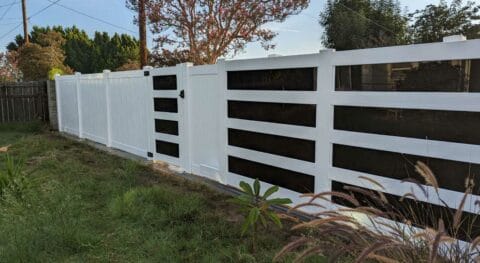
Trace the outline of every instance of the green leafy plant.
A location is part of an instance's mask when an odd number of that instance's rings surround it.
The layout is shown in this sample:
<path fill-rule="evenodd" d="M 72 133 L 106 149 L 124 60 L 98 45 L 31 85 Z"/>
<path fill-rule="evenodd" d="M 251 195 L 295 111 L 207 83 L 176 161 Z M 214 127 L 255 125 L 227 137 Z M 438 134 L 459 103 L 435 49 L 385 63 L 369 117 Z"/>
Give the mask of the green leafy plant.
<path fill-rule="evenodd" d="M 273 186 L 268 189 L 261 195 L 260 183 L 258 179 L 256 179 L 252 186 L 242 180 L 239 185 L 242 190 L 242 194 L 231 200 L 233 202 L 241 206 L 241 211 L 245 213 L 245 220 L 242 226 L 242 236 L 246 234 L 250 229 L 252 238 L 252 248 L 254 252 L 256 250 L 256 246 L 258 231 L 258 227 L 261 223 L 262 227 L 267 227 L 269 222 L 272 222 L 276 225 L 281 228 L 282 224 L 279 216 L 270 208 L 274 205 L 285 205 L 293 203 L 289 198 L 277 198 L 267 199 L 273 194 L 279 190 L 279 186 Z"/>
<path fill-rule="evenodd" d="M 51 80 L 55 80 L 55 76 L 58 74 L 59 75 L 63 75 L 65 74 L 64 70 L 55 67 L 51 69 L 48 73 L 48 79 Z"/>
<path fill-rule="evenodd" d="M 23 173 L 23 169 L 24 163 L 22 160 L 15 161 L 13 157 L 6 153 L 5 158 L 5 163 L 4 161 L 5 166 L 4 170 L 0 170 L 0 198 L 4 196 L 8 193 L 12 194 L 20 198 L 24 191 L 27 186 L 27 182 L 25 177 Z"/>

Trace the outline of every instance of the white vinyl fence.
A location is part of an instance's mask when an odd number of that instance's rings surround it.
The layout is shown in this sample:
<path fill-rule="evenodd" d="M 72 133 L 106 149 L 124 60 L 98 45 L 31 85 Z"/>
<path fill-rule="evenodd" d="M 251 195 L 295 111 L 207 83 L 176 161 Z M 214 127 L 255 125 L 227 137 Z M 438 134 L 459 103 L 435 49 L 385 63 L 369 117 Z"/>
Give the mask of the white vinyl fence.
<path fill-rule="evenodd" d="M 403 46 L 338 52 L 327 50 L 317 54 L 244 60 L 220 61 L 215 65 L 193 66 L 187 63 L 175 67 L 148 69 L 133 71 L 56 77 L 60 131 L 65 132 L 157 161 L 165 161 L 187 171 L 236 187 L 241 180 L 249 182 L 259 177 L 265 186 L 274 184 L 282 187 L 277 196 L 289 197 L 296 203 L 303 201 L 299 194 L 335 190 L 346 184 L 371 189 L 375 186 L 361 178 L 366 176 L 383 184 L 385 195 L 400 196 L 414 190 L 418 199 L 436 205 L 443 205 L 433 194 L 427 197 L 420 193 L 415 184 L 402 181 L 405 177 L 416 177 L 412 164 L 419 160 L 428 164 L 436 174 L 441 187 L 439 194 L 450 207 L 457 207 L 463 195 L 461 187 L 469 174 L 480 173 L 480 40 Z M 478 213 L 473 202 L 479 197 L 473 194 L 464 209 L 466 213 Z"/>

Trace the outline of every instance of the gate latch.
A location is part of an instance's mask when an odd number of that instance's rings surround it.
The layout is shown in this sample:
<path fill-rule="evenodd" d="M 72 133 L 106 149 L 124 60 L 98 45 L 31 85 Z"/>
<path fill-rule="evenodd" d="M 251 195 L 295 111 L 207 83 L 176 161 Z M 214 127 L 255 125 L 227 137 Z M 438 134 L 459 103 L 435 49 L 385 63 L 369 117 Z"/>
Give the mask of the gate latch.
<path fill-rule="evenodd" d="M 181 90 L 179 96 L 180 97 L 183 99 L 185 98 L 185 91 L 183 90 Z"/>

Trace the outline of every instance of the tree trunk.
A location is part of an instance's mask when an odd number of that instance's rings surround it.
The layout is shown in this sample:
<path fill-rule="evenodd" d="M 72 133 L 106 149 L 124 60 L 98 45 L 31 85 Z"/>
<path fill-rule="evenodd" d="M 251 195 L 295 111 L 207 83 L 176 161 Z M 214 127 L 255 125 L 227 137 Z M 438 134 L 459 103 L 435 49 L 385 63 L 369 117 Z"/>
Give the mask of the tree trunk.
<path fill-rule="evenodd" d="M 138 18 L 139 27 L 140 49 L 140 60 L 141 68 L 142 68 L 147 65 L 147 50 L 146 29 L 146 23 L 145 4 L 145 0 L 138 0 L 138 11 L 139 9 Z"/>

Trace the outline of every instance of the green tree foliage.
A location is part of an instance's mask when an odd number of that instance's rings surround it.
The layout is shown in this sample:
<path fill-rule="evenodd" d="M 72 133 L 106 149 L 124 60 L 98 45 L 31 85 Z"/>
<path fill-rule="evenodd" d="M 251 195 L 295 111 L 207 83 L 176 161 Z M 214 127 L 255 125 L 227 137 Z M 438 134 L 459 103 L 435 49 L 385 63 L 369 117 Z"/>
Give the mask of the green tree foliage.
<path fill-rule="evenodd" d="M 92 50 L 93 46 L 91 41 L 89 37 L 85 31 L 77 29 L 75 26 L 70 28 L 66 28 L 62 31 L 66 40 L 66 42 L 63 47 L 65 51 L 66 55 L 65 63 L 75 71 L 79 72 L 90 73 L 95 72 L 92 66 L 92 61 L 93 57 Z"/>
<path fill-rule="evenodd" d="M 466 4 L 461 0 L 454 0 L 449 7 L 446 2 L 443 0 L 437 5 L 427 5 L 424 9 L 415 11 L 409 15 L 414 21 L 411 27 L 411 32 L 414 43 L 425 43 L 442 41 L 442 38 L 449 35 L 463 34 L 469 39 L 473 39 L 480 38 L 480 24 L 478 23 L 480 20 L 480 5 L 477 5 L 473 2 L 467 2 Z"/>
<path fill-rule="evenodd" d="M 116 69 L 124 65 L 130 61 L 139 61 L 139 44 L 137 40 L 127 35 L 123 34 L 122 35 L 114 34 L 112 38 L 105 32 L 101 33 L 96 31 L 93 41 L 93 72 L 99 72 L 105 69 Z"/>
<path fill-rule="evenodd" d="M 0 83 L 11 82 L 15 82 L 20 79 L 21 79 L 21 73 L 19 69 L 18 68 L 18 64 L 17 53 L 14 51 L 6 53 L 0 53 Z"/>
<path fill-rule="evenodd" d="M 320 15 L 320 24 L 325 28 L 325 32 L 323 36 L 323 44 L 329 48 L 334 48 L 338 50 L 344 50 L 387 46 L 404 44 L 408 43 L 408 19 L 402 16 L 401 8 L 399 2 L 394 0 L 329 0 L 324 11 Z"/>
<path fill-rule="evenodd" d="M 171 51 L 167 49 L 160 49 L 162 50 L 157 50 L 150 55 L 152 65 L 159 67 L 170 66 L 174 66 L 185 62 L 189 62 L 193 61 L 193 58 L 191 54 L 188 50 L 184 49 L 183 50 L 177 49 Z"/>
<path fill-rule="evenodd" d="M 272 22 L 283 22 L 288 17 L 299 13 L 309 6 L 309 0 L 283 0 L 267 1 L 237 0 L 233 1 L 215 0 L 180 1 L 176 0 L 147 0 L 146 5 L 146 12 L 152 31 L 156 36 L 157 52 L 161 53 L 164 48 L 170 49 L 174 52 L 166 55 L 179 55 L 188 49 L 190 61 L 196 64 L 214 64 L 219 57 L 234 55 L 243 50 L 249 42 L 259 42 L 263 48 L 267 50 L 274 47 L 272 41 L 276 33 L 264 26 Z M 138 12 L 138 0 L 126 0 L 127 7 Z"/>
<path fill-rule="evenodd" d="M 68 67 L 64 65 L 65 55 L 62 47 L 65 43 L 65 40 L 61 34 L 55 31 L 51 31 L 47 33 L 40 33 L 36 38 L 36 43 L 31 43 L 24 45 L 18 49 L 18 66 L 22 72 L 25 80 L 37 80 L 46 79 L 48 76 L 48 72 L 53 68 L 58 68 L 65 72 L 71 71 Z"/>
<path fill-rule="evenodd" d="M 105 69 L 116 69 L 128 63 L 139 60 L 139 42 L 134 38 L 126 34 L 115 34 L 112 36 L 105 32 L 95 32 L 93 39 L 89 37 L 85 31 L 81 30 L 74 26 L 65 28 L 60 26 L 48 27 L 42 27 L 34 26 L 30 34 L 31 43 L 37 44 L 41 35 L 51 31 L 58 32 L 65 40 L 61 47 L 65 54 L 65 64 L 75 71 L 85 73 L 100 72 Z M 17 51 L 24 42 L 24 38 L 19 35 L 6 47 L 10 51 Z"/>
<path fill-rule="evenodd" d="M 115 70 L 116 71 L 123 71 L 136 70 L 141 68 L 141 65 L 139 61 L 134 61 L 130 60 Z"/>

